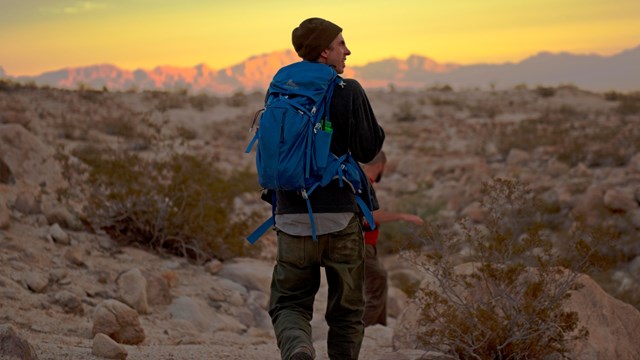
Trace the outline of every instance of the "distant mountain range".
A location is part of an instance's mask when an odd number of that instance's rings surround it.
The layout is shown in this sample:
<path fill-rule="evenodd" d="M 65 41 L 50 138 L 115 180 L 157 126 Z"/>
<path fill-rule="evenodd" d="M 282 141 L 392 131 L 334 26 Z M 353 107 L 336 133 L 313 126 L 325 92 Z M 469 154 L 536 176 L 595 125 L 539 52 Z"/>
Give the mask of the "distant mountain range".
<path fill-rule="evenodd" d="M 609 56 L 543 52 L 516 63 L 462 65 L 451 63 L 442 64 L 423 56 L 413 55 L 405 59 L 387 59 L 360 66 L 348 66 L 344 76 L 356 78 L 365 88 L 388 87 L 392 85 L 398 88 L 422 88 L 438 85 L 449 85 L 455 88 L 486 87 L 506 88 L 521 84 L 551 86 L 571 84 L 583 89 L 595 91 L 640 91 L 640 46 Z M 292 50 L 254 56 L 240 63 L 227 68 L 216 70 L 202 64 L 192 67 L 160 66 L 150 70 L 137 69 L 132 71 L 122 69 L 108 64 L 62 69 L 31 77 L 12 77 L 0 67 L 0 77 L 10 78 L 20 81 L 33 81 L 37 84 L 65 88 L 77 88 L 81 86 L 97 89 L 107 88 L 114 90 L 177 90 L 188 89 L 193 92 L 203 91 L 222 94 L 240 90 L 249 91 L 266 89 L 272 77 L 281 66 L 300 60 Z"/>

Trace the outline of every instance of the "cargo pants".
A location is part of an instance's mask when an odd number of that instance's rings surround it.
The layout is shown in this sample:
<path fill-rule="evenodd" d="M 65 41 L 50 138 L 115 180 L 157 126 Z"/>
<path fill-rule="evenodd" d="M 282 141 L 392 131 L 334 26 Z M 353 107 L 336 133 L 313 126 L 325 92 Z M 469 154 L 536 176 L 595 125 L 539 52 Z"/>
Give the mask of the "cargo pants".
<path fill-rule="evenodd" d="M 310 324 L 313 314 L 313 308 L 315 296 L 319 289 L 321 280 L 321 267 L 324 267 L 328 284 L 328 298 L 325 316 L 329 329 L 327 344 L 329 359 L 336 360 L 357 359 L 359 354 L 364 334 L 364 325 L 362 319 L 364 311 L 364 244 L 360 220 L 355 215 L 345 229 L 332 233 L 318 236 L 315 242 L 311 236 L 294 236 L 278 231 L 277 236 L 278 246 L 276 264 L 273 272 L 269 310 L 282 359 L 288 360 L 293 352 L 300 348 L 313 349 L 312 329 Z"/>

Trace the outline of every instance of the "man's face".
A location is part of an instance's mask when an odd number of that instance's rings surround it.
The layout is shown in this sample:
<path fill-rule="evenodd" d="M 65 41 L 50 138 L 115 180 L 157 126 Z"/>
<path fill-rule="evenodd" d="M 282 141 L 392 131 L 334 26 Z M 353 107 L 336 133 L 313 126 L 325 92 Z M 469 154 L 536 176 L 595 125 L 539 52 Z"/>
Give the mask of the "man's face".
<path fill-rule="evenodd" d="M 345 62 L 347 56 L 351 54 L 350 50 L 347 47 L 344 39 L 341 32 L 336 37 L 331 44 L 328 49 L 325 49 L 321 55 L 326 58 L 326 63 L 332 67 L 338 74 L 342 74 L 346 66 Z"/>

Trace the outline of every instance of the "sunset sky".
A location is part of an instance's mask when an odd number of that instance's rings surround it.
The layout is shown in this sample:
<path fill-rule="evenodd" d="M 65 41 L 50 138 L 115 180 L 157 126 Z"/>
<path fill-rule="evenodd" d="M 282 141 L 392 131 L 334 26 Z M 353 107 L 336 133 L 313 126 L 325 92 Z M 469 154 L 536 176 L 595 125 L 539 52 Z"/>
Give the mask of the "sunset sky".
<path fill-rule="evenodd" d="M 110 63 L 129 70 L 139 68 L 150 69 L 159 65 L 192 66 L 203 63 L 217 69 L 236 64 L 253 55 L 291 48 L 290 38 L 291 30 L 307 17 L 319 16 L 331 20 L 342 27 L 345 40 L 353 53 L 346 65 L 360 65 L 390 57 L 406 58 L 410 53 L 428 56 L 438 62 L 453 62 L 462 64 L 515 62 L 542 51 L 611 54 L 640 45 L 640 0 L 383 0 L 304 0 L 95 0 L 87 1 L 65 0 L 0 0 L 0 66 L 10 75 L 33 75 L 66 67 Z"/>

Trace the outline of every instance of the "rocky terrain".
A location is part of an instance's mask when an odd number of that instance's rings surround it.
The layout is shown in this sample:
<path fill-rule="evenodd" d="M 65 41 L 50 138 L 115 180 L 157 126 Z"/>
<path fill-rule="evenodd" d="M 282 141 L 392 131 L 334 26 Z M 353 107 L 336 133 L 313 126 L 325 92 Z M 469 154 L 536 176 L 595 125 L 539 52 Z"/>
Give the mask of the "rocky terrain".
<path fill-rule="evenodd" d="M 154 137 L 142 135 L 155 127 L 175 151 L 214 155 L 222 172 L 252 167 L 253 157 L 244 153 L 253 112 L 260 107 L 263 93 L 240 93 L 227 97 L 159 92 L 70 91 L 2 83 L 0 90 L 0 349 L 2 359 L 279 359 L 278 351 L 265 307 L 274 258 L 273 235 L 260 239 L 259 252 L 248 249 L 245 256 L 223 261 L 214 259 L 201 263 L 132 246 L 123 246 L 86 222 L 86 188 L 92 187 L 68 166 L 78 162 L 77 154 L 92 145 L 124 148 L 144 153 Z M 590 93 L 570 86 L 532 89 L 522 86 L 499 91 L 473 89 L 454 91 L 446 87 L 410 91 L 378 90 L 369 92 L 371 103 L 388 136 L 384 147 L 391 162 L 378 191 L 381 202 L 386 208 L 416 213 L 431 222 L 447 225 L 464 215 L 481 224 L 484 215 L 479 205 L 482 183 L 494 177 L 516 178 L 527 183 L 552 210 L 549 216 L 559 243 L 577 215 L 594 225 L 605 224 L 617 231 L 609 255 L 617 261 L 611 269 L 583 277 L 584 288 L 574 293 L 568 306 L 579 313 L 581 323 L 590 329 L 590 340 L 574 344 L 573 355 L 580 359 L 636 359 L 640 349 L 640 176 L 640 101 L 637 95 Z M 401 279 L 411 278 L 419 284 L 425 277 L 389 248 L 383 259 L 391 277 L 389 325 L 366 328 L 361 359 L 403 359 L 438 358 L 416 348 L 414 314 Z M 323 319 L 325 282 L 317 298 L 313 323 L 318 359 L 326 359 L 326 325 Z M 234 211 L 267 215 L 270 209 L 258 200 L 258 189 L 237 198 Z M 390 225 L 382 235 L 390 238 L 410 237 L 415 229 Z"/>

